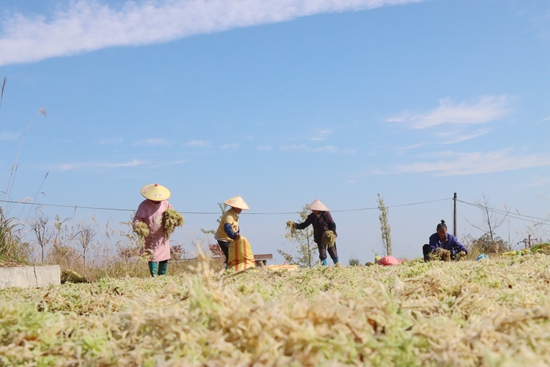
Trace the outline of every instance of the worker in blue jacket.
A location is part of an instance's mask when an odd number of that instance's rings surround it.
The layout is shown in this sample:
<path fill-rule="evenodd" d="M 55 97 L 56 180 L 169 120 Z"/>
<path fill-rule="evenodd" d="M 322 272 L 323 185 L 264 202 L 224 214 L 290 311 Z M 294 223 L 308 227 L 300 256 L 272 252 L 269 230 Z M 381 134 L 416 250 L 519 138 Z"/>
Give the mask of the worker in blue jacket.
<path fill-rule="evenodd" d="M 456 258 L 457 254 L 466 255 L 468 252 L 466 248 L 462 245 L 454 235 L 447 233 L 447 227 L 444 220 L 440 220 L 442 221 L 437 226 L 436 233 L 432 234 L 429 239 L 429 244 L 423 245 L 423 253 L 425 261 L 429 261 L 429 257 L 430 253 L 434 253 L 438 248 L 441 248 L 450 251 L 452 261 Z"/>

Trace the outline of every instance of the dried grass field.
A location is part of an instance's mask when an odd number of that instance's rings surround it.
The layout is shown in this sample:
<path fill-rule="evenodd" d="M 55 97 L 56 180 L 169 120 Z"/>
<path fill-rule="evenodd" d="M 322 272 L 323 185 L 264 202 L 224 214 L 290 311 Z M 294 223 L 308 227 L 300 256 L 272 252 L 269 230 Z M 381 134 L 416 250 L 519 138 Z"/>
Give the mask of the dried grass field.
<path fill-rule="evenodd" d="M 291 272 L 262 269 L 233 274 L 215 272 L 201 254 L 193 270 L 182 275 L 153 278 L 105 278 L 90 284 L 66 284 L 45 289 L 12 289 L 0 291 L 0 365 L 51 366 L 335 366 L 350 365 L 375 366 L 550 366 L 550 257 L 544 253 L 517 257 L 447 263 L 437 261 L 426 263 L 416 260 L 392 267 L 377 266 L 340 268 L 319 267 Z"/>

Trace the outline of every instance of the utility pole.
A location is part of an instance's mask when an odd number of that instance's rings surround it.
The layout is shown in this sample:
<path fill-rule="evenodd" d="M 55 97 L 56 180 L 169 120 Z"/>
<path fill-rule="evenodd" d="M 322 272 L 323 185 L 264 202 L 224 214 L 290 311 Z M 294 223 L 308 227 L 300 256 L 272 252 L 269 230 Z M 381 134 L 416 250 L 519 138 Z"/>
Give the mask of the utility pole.
<path fill-rule="evenodd" d="M 453 234 L 456 238 L 457 236 L 457 194 L 455 191 L 453 199 L 454 204 L 453 219 Z"/>

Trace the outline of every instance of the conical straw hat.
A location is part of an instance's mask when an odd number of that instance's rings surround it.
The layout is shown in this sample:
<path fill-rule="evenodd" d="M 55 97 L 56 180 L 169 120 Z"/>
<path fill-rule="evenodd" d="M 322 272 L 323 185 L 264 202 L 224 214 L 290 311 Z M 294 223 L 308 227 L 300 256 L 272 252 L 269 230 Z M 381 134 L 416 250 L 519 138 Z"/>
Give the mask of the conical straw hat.
<path fill-rule="evenodd" d="M 307 209 L 321 211 L 328 211 L 328 209 L 320 200 L 316 199 L 315 201 L 308 205 L 307 204 Z"/>
<path fill-rule="evenodd" d="M 247 204 L 245 202 L 240 195 L 235 197 L 234 197 L 225 201 L 224 203 L 229 206 L 245 210 L 248 210 L 249 208 Z"/>
<path fill-rule="evenodd" d="M 171 195 L 170 191 L 165 187 L 158 184 L 149 184 L 142 187 L 140 191 L 143 196 L 148 199 L 154 201 L 163 201 L 168 199 Z"/>

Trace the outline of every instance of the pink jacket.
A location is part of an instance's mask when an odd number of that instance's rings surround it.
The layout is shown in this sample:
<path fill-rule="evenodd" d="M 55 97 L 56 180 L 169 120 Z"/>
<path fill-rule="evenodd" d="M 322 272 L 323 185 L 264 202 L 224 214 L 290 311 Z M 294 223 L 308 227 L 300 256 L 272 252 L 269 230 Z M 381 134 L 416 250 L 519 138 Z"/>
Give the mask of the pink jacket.
<path fill-rule="evenodd" d="M 146 198 L 139 206 L 133 221 L 133 226 L 139 221 L 146 223 L 149 227 L 150 233 L 145 239 L 145 249 L 151 251 L 152 255 L 150 261 L 156 262 L 170 259 L 170 244 L 169 240 L 166 236 L 165 230 L 162 224 L 162 219 L 164 211 L 172 208 L 168 201 L 162 201 L 157 204 Z"/>

